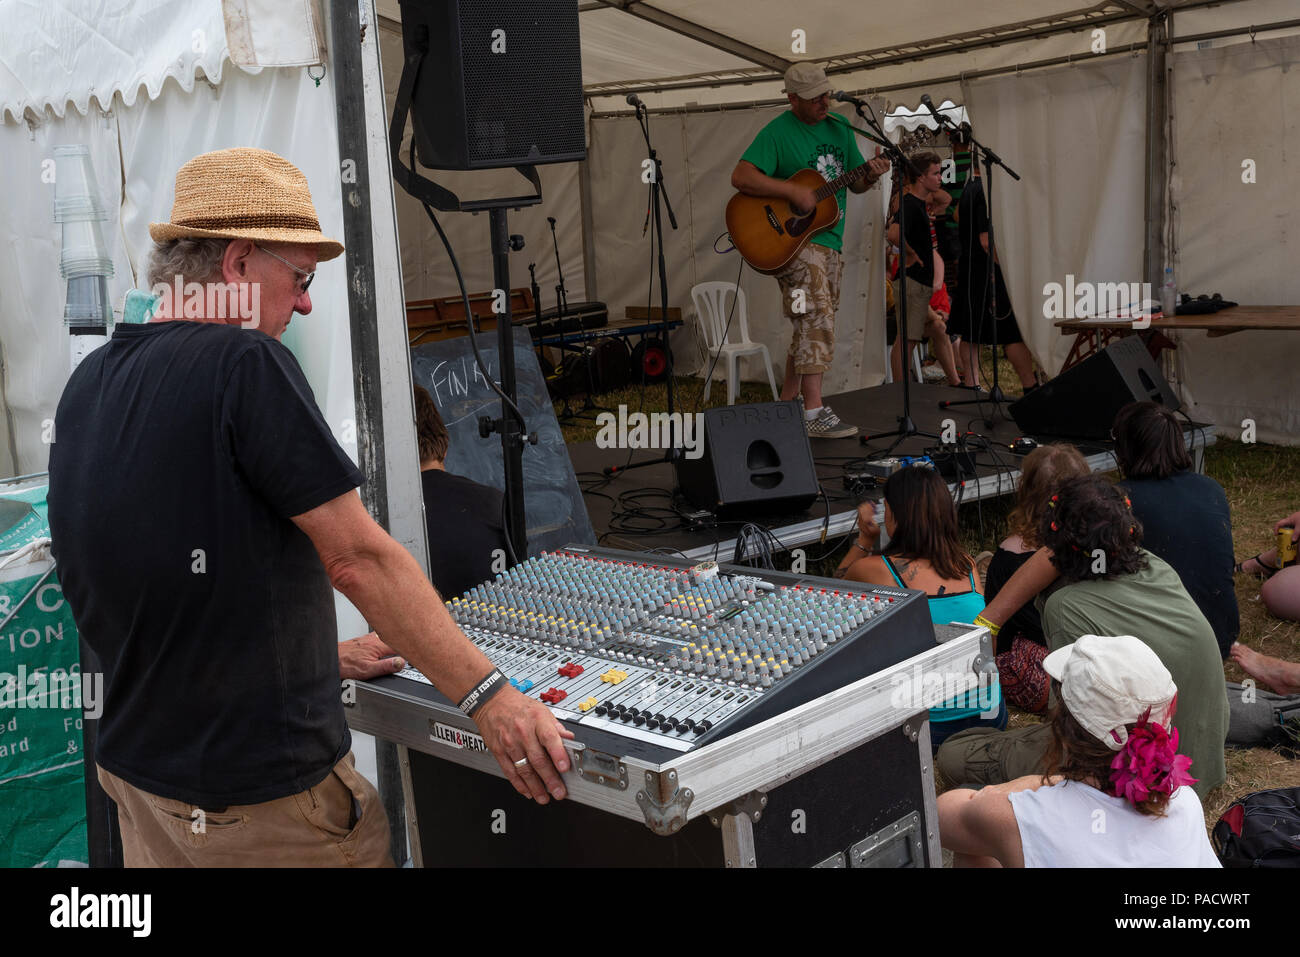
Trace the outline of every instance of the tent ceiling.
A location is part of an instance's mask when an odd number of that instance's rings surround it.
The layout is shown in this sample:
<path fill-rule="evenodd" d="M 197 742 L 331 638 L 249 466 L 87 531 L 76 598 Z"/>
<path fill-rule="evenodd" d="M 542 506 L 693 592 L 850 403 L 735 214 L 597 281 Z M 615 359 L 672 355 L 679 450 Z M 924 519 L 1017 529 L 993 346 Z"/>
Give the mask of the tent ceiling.
<path fill-rule="evenodd" d="M 1259 0 L 987 0 L 965 4 L 952 0 L 910 0 L 904 8 L 895 0 L 868 0 L 851 5 L 836 0 L 674 0 L 576 0 L 579 12 L 585 92 L 597 112 L 621 110 L 626 93 L 640 93 L 652 107 L 746 104 L 781 98 L 780 74 L 789 62 L 812 58 L 826 65 L 839 87 L 852 90 L 886 90 L 976 71 L 1010 68 L 1054 57 L 1088 57 L 1093 28 L 1105 27 L 1108 50 L 1146 41 L 1146 19 L 1159 9 L 1206 10 L 1215 21 L 1240 22 L 1234 8 L 1258 6 Z M 376 0 L 380 16 L 400 24 L 399 0 Z M 802 30 L 806 46 L 800 53 L 792 49 L 794 30 Z M 933 95 L 953 95 L 952 91 L 932 90 Z"/>

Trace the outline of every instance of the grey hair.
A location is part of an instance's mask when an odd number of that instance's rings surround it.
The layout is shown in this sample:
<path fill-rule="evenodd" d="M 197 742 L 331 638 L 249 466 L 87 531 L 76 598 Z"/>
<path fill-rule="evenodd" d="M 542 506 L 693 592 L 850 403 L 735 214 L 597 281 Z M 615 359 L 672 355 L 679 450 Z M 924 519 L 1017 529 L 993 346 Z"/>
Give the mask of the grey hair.
<path fill-rule="evenodd" d="M 220 280 L 221 261 L 231 240 L 227 239 L 193 238 L 182 238 L 155 243 L 149 259 L 147 271 L 148 287 L 151 289 L 159 285 L 171 285 L 176 276 L 181 276 L 183 282 L 196 282 L 203 283 Z"/>

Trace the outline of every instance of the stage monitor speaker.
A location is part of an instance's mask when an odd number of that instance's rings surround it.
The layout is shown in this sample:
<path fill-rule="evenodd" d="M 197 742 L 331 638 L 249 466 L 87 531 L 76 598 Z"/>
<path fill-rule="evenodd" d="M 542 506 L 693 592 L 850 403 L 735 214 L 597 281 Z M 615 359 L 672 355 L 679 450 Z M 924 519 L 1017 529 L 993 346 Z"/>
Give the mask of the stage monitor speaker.
<path fill-rule="evenodd" d="M 472 170 L 575 161 L 586 157 L 578 9 L 573 0 L 400 0 L 405 55 L 419 49 L 425 53 L 414 88 L 411 109 L 416 147 L 421 164 L 434 169 Z"/>
<path fill-rule="evenodd" d="M 704 411 L 703 454 L 694 460 L 680 455 L 676 460 L 677 480 L 682 492 L 695 506 L 715 512 L 720 518 L 743 517 L 761 513 L 806 511 L 820 493 L 800 402 L 788 401 L 712 408 Z"/>
<path fill-rule="evenodd" d="M 1036 437 L 1047 436 L 1077 439 L 1107 440 L 1116 415 L 1120 408 L 1134 401 L 1154 401 L 1176 412 L 1181 404 L 1149 353 L 1141 336 L 1132 335 L 1114 341 L 1104 350 L 1076 365 L 1009 406 L 1009 411 L 1023 434 Z"/>

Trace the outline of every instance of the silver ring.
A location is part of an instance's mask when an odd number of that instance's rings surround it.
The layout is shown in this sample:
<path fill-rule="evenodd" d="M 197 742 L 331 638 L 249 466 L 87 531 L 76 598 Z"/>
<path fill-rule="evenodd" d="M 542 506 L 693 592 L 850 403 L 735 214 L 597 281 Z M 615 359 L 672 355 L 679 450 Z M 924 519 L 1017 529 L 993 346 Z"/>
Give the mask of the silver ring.
<path fill-rule="evenodd" d="M 525 757 L 513 762 L 515 768 L 521 770 L 529 765 L 529 760 Z"/>

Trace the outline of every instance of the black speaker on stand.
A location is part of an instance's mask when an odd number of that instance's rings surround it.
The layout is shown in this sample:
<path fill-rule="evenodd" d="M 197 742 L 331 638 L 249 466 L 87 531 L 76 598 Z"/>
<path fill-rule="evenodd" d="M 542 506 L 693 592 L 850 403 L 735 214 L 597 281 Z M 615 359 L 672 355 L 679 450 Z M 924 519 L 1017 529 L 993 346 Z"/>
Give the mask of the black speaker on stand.
<path fill-rule="evenodd" d="M 719 407 L 703 411 L 702 454 L 693 459 L 682 453 L 673 460 L 681 492 L 698 507 L 715 512 L 719 518 L 745 517 L 765 513 L 787 513 L 808 510 L 820 492 L 800 402 L 790 401 Z"/>
<path fill-rule="evenodd" d="M 485 3 L 478 0 L 402 0 L 401 7 L 404 40 L 408 57 L 420 37 L 429 45 L 413 89 L 415 143 L 421 164 L 436 169 L 471 170 L 585 160 L 585 129 L 577 6 L 570 0 L 517 0 Z"/>
<path fill-rule="evenodd" d="M 1176 412 L 1181 403 L 1153 360 L 1141 336 L 1133 335 L 1114 341 L 1105 349 L 1059 375 L 1010 406 L 1008 410 L 1024 435 L 1107 440 L 1117 412 L 1132 401 L 1155 401 Z"/>

